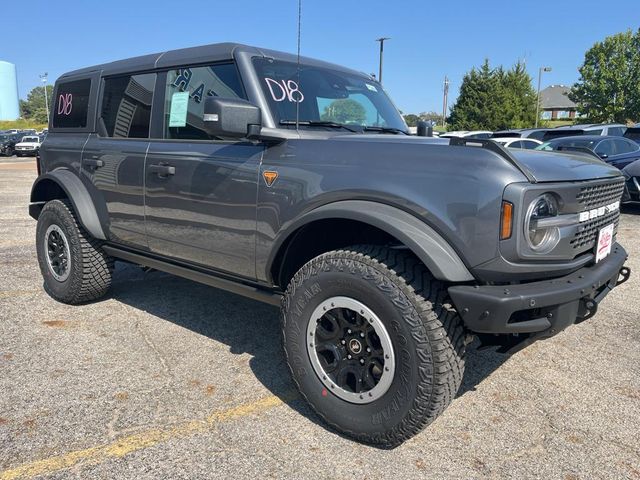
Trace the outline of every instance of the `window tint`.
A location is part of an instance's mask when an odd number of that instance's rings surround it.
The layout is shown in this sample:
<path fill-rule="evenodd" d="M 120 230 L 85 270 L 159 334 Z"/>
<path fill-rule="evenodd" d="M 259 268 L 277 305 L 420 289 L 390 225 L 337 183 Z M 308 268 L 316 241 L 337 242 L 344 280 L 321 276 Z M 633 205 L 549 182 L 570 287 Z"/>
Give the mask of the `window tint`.
<path fill-rule="evenodd" d="M 593 130 L 589 129 L 584 131 L 587 132 L 584 134 L 593 135 L 602 135 L 603 129 L 595 129 Z"/>
<path fill-rule="evenodd" d="M 612 140 L 614 141 L 616 154 L 621 154 L 633 152 L 638 150 L 639 148 L 637 144 L 621 139 Z"/>
<path fill-rule="evenodd" d="M 508 145 L 510 149 L 511 148 L 522 148 L 522 141 L 513 141 Z"/>
<path fill-rule="evenodd" d="M 605 155 L 609 156 L 613 155 L 615 151 L 613 143 L 613 141 L 609 140 L 604 140 L 599 143 L 595 149 L 595 151 L 599 156 Z"/>
<path fill-rule="evenodd" d="M 105 79 L 99 127 L 100 133 L 109 137 L 122 138 L 148 138 L 151 112 L 152 98 L 156 74 L 143 74 L 137 75 Z"/>
<path fill-rule="evenodd" d="M 91 83 L 91 79 L 84 79 L 59 84 L 57 89 L 53 107 L 53 128 L 83 128 L 87 126 L 88 105 Z"/>
<path fill-rule="evenodd" d="M 168 71 L 165 92 L 164 126 L 165 138 L 172 139 L 189 139 L 202 140 L 213 139 L 203 129 L 204 99 L 208 96 L 214 96 L 246 99 L 246 95 L 239 77 L 235 64 L 222 64 L 213 66 L 191 67 Z"/>
<path fill-rule="evenodd" d="M 608 135 L 615 136 L 622 136 L 624 133 L 626 129 L 625 127 L 609 127 L 608 130 Z"/>
<path fill-rule="evenodd" d="M 539 144 L 536 142 L 528 140 L 523 140 L 522 143 L 523 147 L 521 148 L 530 149 L 535 149 Z"/>

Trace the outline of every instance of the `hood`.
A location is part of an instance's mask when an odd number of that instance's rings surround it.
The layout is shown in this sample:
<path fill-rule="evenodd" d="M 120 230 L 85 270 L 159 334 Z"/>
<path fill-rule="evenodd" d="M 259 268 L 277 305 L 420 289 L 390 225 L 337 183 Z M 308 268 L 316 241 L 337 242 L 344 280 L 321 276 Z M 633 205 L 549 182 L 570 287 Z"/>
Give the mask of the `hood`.
<path fill-rule="evenodd" d="M 507 149 L 519 163 L 518 167 L 504 157 L 504 161 L 521 171 L 520 167 L 525 170 L 523 173 L 537 182 L 581 181 L 621 175 L 620 171 L 601 160 L 586 154 L 578 153 L 537 151 L 518 149 Z M 426 147 L 430 145 L 447 145 L 450 141 L 445 138 L 407 136 L 403 135 L 373 134 L 340 135 L 332 136 L 334 140 L 347 142 L 352 141 L 373 143 L 410 144 L 422 144 Z M 452 149 L 467 148 L 481 148 L 473 146 L 464 147 L 456 146 L 451 146 Z"/>
<path fill-rule="evenodd" d="M 561 152 L 532 151 L 528 150 L 509 149 L 512 154 L 522 166 L 528 170 L 537 182 L 578 181 L 595 179 L 621 175 L 619 170 L 596 158 L 586 154 Z"/>
<path fill-rule="evenodd" d="M 15 145 L 17 146 L 39 146 L 39 143 L 37 142 L 20 142 Z"/>

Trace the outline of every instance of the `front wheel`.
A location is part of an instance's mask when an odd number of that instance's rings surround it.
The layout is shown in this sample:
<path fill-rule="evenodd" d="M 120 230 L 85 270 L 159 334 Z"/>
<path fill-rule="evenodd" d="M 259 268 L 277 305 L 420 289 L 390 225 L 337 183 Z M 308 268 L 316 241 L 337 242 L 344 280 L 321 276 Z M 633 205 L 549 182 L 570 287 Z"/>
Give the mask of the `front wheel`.
<path fill-rule="evenodd" d="M 389 447 L 394 447 L 417 433 L 436 418 L 452 401 L 461 384 L 464 366 L 464 329 L 454 309 L 447 303 L 446 288 L 432 277 L 426 269 L 409 251 L 373 246 L 357 246 L 320 255 L 309 262 L 298 271 L 287 288 L 283 301 L 283 328 L 285 353 L 295 382 L 301 393 L 317 413 L 334 428 L 363 442 Z"/>

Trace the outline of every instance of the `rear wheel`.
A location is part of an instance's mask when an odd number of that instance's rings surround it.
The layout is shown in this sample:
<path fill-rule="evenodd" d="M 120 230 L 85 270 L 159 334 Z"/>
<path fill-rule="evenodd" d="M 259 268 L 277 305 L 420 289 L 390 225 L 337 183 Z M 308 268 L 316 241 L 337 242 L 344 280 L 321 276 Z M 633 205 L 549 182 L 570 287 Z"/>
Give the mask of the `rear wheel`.
<path fill-rule="evenodd" d="M 36 233 L 36 242 L 38 259 L 46 290 L 53 298 L 64 303 L 77 304 L 94 300 L 104 295 L 110 287 L 114 260 L 105 254 L 101 247 L 101 242 L 91 237 L 80 225 L 68 200 L 52 200 L 44 206 L 38 218 Z"/>
<path fill-rule="evenodd" d="M 409 251 L 372 246 L 358 246 L 323 254 L 310 261 L 297 272 L 288 287 L 283 300 L 283 327 L 285 352 L 296 385 L 315 411 L 334 428 L 364 442 L 390 447 L 396 446 L 417 433 L 437 417 L 453 399 L 461 383 L 464 366 L 464 333 L 460 319 L 448 303 L 445 285 L 433 279 L 427 270 Z"/>

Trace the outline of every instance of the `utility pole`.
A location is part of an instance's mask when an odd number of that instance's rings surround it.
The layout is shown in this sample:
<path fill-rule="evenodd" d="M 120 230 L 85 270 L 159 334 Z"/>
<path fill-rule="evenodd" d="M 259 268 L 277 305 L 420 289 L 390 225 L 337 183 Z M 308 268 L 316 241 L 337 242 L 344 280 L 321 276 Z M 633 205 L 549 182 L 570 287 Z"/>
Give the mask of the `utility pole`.
<path fill-rule="evenodd" d="M 540 99 L 541 77 L 543 72 L 549 72 L 553 69 L 550 67 L 546 66 L 544 67 L 540 67 L 539 70 L 538 80 L 537 93 L 536 116 L 535 123 L 535 127 L 538 128 L 539 116 Z"/>
<path fill-rule="evenodd" d="M 447 110 L 448 95 L 449 85 L 449 80 L 447 76 L 445 75 L 443 87 L 443 100 L 442 121 L 442 127 L 445 127 Z"/>
<path fill-rule="evenodd" d="M 379 54 L 379 67 L 378 82 L 382 84 L 383 61 L 383 57 L 384 41 L 391 39 L 390 38 L 390 37 L 382 37 L 375 40 L 380 43 Z"/>
<path fill-rule="evenodd" d="M 47 86 L 48 74 L 46 71 L 44 74 L 40 75 L 39 76 L 44 85 L 45 105 L 46 110 L 47 114 L 47 124 L 49 124 L 49 110 L 48 103 Z"/>

